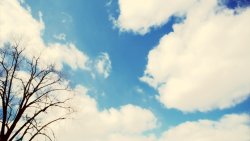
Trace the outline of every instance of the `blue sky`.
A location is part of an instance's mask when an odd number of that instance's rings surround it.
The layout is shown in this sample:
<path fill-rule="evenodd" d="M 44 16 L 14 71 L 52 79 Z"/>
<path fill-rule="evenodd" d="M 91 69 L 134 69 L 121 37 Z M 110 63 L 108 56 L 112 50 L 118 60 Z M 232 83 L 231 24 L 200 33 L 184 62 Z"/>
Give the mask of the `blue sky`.
<path fill-rule="evenodd" d="M 107 6 L 108 1 L 88 0 L 83 1 L 79 0 L 74 2 L 68 1 L 62 2 L 58 0 L 49 2 L 45 1 L 30 1 L 32 0 L 26 2 L 31 6 L 34 17 L 37 16 L 38 11 L 43 11 L 43 19 L 46 25 L 46 28 L 44 32 L 44 40 L 48 43 L 54 40 L 53 35 L 63 33 L 67 34 L 67 40 L 75 43 L 79 50 L 86 52 L 89 56 L 94 58 L 100 54 L 100 52 L 107 52 L 109 55 L 112 62 L 112 70 L 108 79 L 99 78 L 98 76 L 94 81 L 88 72 L 78 71 L 69 74 L 71 79 L 72 83 L 81 83 L 93 89 L 90 94 L 97 98 L 100 108 L 118 107 L 129 103 L 152 109 L 158 118 L 162 119 L 161 122 L 164 126 L 166 123 L 166 128 L 187 120 L 194 120 L 202 118 L 217 119 L 226 113 L 230 113 L 235 112 L 239 113 L 244 112 L 249 112 L 249 99 L 231 109 L 221 110 L 217 110 L 213 112 L 184 114 L 175 110 L 165 108 L 154 98 L 157 92 L 146 84 L 140 81 L 139 79 L 143 74 L 147 61 L 147 53 L 158 44 L 161 37 L 172 30 L 172 25 L 174 21 L 171 20 L 162 26 L 143 36 L 129 32 L 121 32 L 117 29 L 115 29 L 112 22 L 109 18 L 110 14 L 117 18 L 119 9 L 116 1 L 112 2 L 111 6 Z M 139 88 L 143 90 L 144 94 L 137 93 L 136 88 Z M 233 8 L 236 2 L 232 0 L 232 3 L 229 3 L 229 7 Z M 66 19 L 66 24 L 62 23 L 62 19 Z M 105 92 L 105 96 L 100 95 Z"/>
<path fill-rule="evenodd" d="M 156 135 L 159 140 L 168 129 L 189 121 L 197 121 L 201 119 L 205 119 L 211 121 L 217 121 L 226 115 L 239 115 L 244 114 L 249 117 L 250 111 L 249 107 L 250 103 L 249 92 L 249 76 L 243 72 L 236 72 L 236 74 L 242 73 L 242 75 L 236 75 L 235 78 L 229 79 L 228 76 L 234 75 L 234 70 L 227 70 L 227 67 L 217 72 L 216 67 L 214 75 L 220 75 L 229 73 L 224 81 L 214 82 L 214 87 L 209 83 L 205 83 L 196 89 L 191 89 L 186 98 L 179 96 L 180 103 L 173 101 L 172 96 L 168 95 L 171 91 L 173 94 L 179 94 L 179 89 L 185 89 L 185 84 L 190 85 L 196 82 L 196 77 L 188 77 L 189 83 L 183 81 L 186 77 L 177 74 L 171 70 L 178 72 L 184 69 L 190 70 L 188 67 L 180 65 L 176 68 L 164 69 L 165 64 L 168 63 L 164 57 L 172 54 L 167 53 L 164 55 L 165 38 L 171 37 L 170 33 L 176 33 L 176 36 L 180 35 L 181 40 L 186 44 L 183 40 L 187 40 L 175 29 L 173 32 L 173 25 L 183 25 L 184 29 L 190 28 L 186 24 L 186 19 L 191 21 L 194 19 L 186 13 L 198 7 L 190 6 L 192 3 L 196 4 L 200 2 L 190 0 L 189 6 L 192 8 L 183 8 L 184 13 L 174 14 L 178 11 L 178 7 L 172 11 L 164 11 L 164 7 L 155 8 L 161 11 L 156 16 L 166 13 L 168 16 L 159 17 L 160 20 L 153 18 L 155 13 L 149 13 L 153 15 L 143 15 L 144 5 L 140 0 L 126 2 L 111 0 L 112 1 L 100 0 L 81 0 L 67 1 L 55 0 L 51 1 L 45 0 L 25 0 L 21 7 L 29 6 L 31 10 L 31 14 L 34 19 L 39 20 L 39 12 L 42 12 L 42 19 L 45 26 L 41 37 L 46 45 L 54 43 L 66 44 L 70 43 L 74 44 L 79 51 L 87 55 L 91 60 L 88 65 L 89 69 L 74 69 L 64 62 L 63 69 L 73 88 L 78 84 L 82 85 L 88 89 L 88 95 L 95 100 L 100 111 L 114 108 L 118 109 L 125 105 L 132 104 L 151 111 L 157 119 L 157 127 L 141 133 L 144 134 Z M 234 37 L 240 35 L 250 35 L 249 28 L 244 26 L 246 33 L 241 32 L 241 28 L 233 25 L 243 25 L 250 22 L 246 18 L 250 18 L 248 5 L 249 7 L 250 2 L 246 0 L 227 0 L 219 6 L 223 10 L 239 11 L 239 15 L 245 12 L 244 16 L 238 18 L 236 23 L 227 24 L 227 16 L 233 18 L 237 17 L 237 14 L 230 15 L 221 14 L 221 21 L 216 21 L 214 28 L 216 29 L 218 23 L 222 24 L 226 23 L 225 26 L 235 28 L 238 32 L 232 35 Z M 95 64 L 103 53 L 108 54 L 111 65 L 110 71 L 106 78 L 95 69 Z M 234 44 L 241 46 L 237 50 L 244 52 L 248 52 L 245 46 L 249 47 L 250 43 L 244 37 L 242 40 L 236 39 L 229 48 L 233 53 L 235 50 Z M 199 103 L 186 108 L 180 105 L 199 102 L 204 103 L 211 100 L 199 95 L 209 98 L 218 98 L 203 107 L 199 107 Z M 126 15 L 126 11 L 129 11 L 132 6 L 136 6 L 139 14 L 135 14 L 135 18 Z M 224 92 L 239 91 L 241 85 L 246 86 L 240 90 L 244 91 L 236 95 L 224 94 L 220 97 L 213 96 Z M 197 42 L 212 38 L 206 34 L 198 35 L 190 39 L 196 38 Z M 220 45 L 226 45 L 230 38 L 220 36 Z M 202 25 L 212 22 L 217 16 L 216 14 L 203 21 Z M 56 39 L 54 35 L 65 34 L 66 36 L 65 40 Z M 176 85 L 170 85 L 173 79 L 180 79 L 181 84 Z M 238 68 L 247 70 L 250 68 L 249 63 L 246 63 Z M 150 22 L 145 22 L 144 28 L 143 23 L 135 23 L 141 20 L 142 21 L 148 17 Z M 222 61 L 227 62 L 232 59 L 218 58 Z M 241 135 L 246 136 L 246 140 L 243 139 L 239 141 L 249 141 L 249 135 Z M 243 81 L 236 79 L 240 77 L 246 77 L 247 79 Z M 213 70 L 213 66 L 208 66 L 205 70 Z M 166 40 L 166 44 L 179 45 L 171 42 Z M 200 82 L 206 81 L 211 82 L 210 79 L 205 78 Z M 227 84 L 226 81 L 236 81 L 233 83 Z M 242 23 L 240 23 L 241 18 L 247 20 Z M 148 64 L 149 62 L 155 66 L 155 69 Z M 218 56 L 207 55 L 203 55 L 216 58 Z M 179 55 L 176 55 L 174 59 L 178 60 Z M 215 52 L 222 51 L 227 47 L 220 50 L 215 50 Z M 237 66 L 229 64 L 229 68 Z M 156 82 L 156 86 L 148 80 Z M 168 5 L 161 0 L 162 5 Z M 226 88 L 232 85 L 232 90 Z M 206 75 L 202 71 L 200 75 Z M 246 130 L 249 131 L 249 123 Z M 191 31 L 186 34 L 195 33 Z M 217 81 L 217 79 L 212 79 L 211 81 Z M 190 66 L 197 64 L 190 63 Z M 122 8 L 122 4 L 127 5 Z M 186 73 L 186 75 L 191 75 L 191 73 Z M 204 39 L 200 36 L 205 35 Z M 150 5 L 148 9 L 153 8 Z M 216 31 L 211 28 L 210 31 Z M 196 71 L 191 68 L 190 71 Z M 178 62 L 172 61 L 173 64 Z M 175 140 L 169 137 L 166 137 L 170 139 Z M 193 60 L 200 60 L 196 58 Z M 242 59 L 248 59 L 248 57 Z"/>

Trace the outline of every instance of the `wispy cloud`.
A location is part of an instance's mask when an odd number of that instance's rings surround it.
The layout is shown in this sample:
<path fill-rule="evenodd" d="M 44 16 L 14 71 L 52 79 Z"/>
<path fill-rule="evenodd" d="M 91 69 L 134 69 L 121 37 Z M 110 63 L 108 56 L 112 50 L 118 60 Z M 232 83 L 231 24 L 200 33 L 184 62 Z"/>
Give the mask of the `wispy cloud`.
<path fill-rule="evenodd" d="M 136 87 L 135 88 L 136 92 L 142 94 L 144 94 L 144 90 L 140 87 L 138 86 Z"/>
<path fill-rule="evenodd" d="M 55 39 L 65 41 L 66 39 L 66 34 L 64 33 L 59 33 L 61 34 L 56 34 L 53 36 Z"/>
<path fill-rule="evenodd" d="M 95 63 L 95 67 L 98 73 L 104 76 L 104 78 L 108 78 L 111 71 L 111 67 L 112 68 L 110 59 L 108 53 L 101 53 L 97 58 L 96 62 Z"/>

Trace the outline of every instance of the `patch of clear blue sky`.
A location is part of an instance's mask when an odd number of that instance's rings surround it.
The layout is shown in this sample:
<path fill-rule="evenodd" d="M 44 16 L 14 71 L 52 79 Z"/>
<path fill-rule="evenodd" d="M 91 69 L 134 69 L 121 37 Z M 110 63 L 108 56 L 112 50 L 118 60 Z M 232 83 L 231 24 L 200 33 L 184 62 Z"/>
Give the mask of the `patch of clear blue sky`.
<path fill-rule="evenodd" d="M 112 23 L 109 19 L 109 14 L 111 13 L 116 17 L 119 15 L 117 1 L 113 1 L 112 5 L 107 8 L 106 3 L 109 1 L 101 0 L 76 0 L 72 1 L 68 0 L 63 1 L 59 0 L 29 0 L 25 1 L 31 6 L 33 16 L 37 18 L 40 10 L 43 14 L 43 18 L 45 23 L 44 40 L 48 43 L 57 40 L 53 38 L 53 34 L 65 33 L 67 36 L 65 41 L 75 43 L 78 49 L 86 53 L 89 57 L 93 59 L 98 56 L 101 52 L 107 52 L 109 55 L 112 62 L 112 68 L 110 76 L 107 80 L 97 76 L 96 79 L 92 79 L 89 72 L 80 70 L 73 71 L 66 67 L 65 70 L 68 76 L 71 80 L 73 84 L 81 84 L 88 87 L 90 90 L 90 94 L 97 99 L 100 109 L 112 107 L 119 107 L 125 104 L 134 104 L 152 110 L 159 120 L 162 126 L 154 132 L 160 132 L 167 128 L 189 120 L 195 120 L 203 118 L 210 119 L 219 119 L 223 114 L 250 112 L 249 106 L 250 102 L 249 98 L 244 102 L 232 108 L 224 110 L 216 110 L 205 113 L 198 112 L 189 114 L 185 114 L 179 111 L 172 109 L 166 109 L 154 98 L 157 92 L 146 84 L 138 80 L 143 75 L 147 62 L 147 56 L 150 50 L 157 45 L 161 37 L 172 30 L 172 25 L 174 22 L 174 18 L 160 28 L 154 29 L 149 33 L 143 36 L 138 35 L 131 33 L 119 33 L 118 29 L 113 29 Z M 234 9 L 236 4 L 242 6 L 249 6 L 249 0 L 237 1 L 233 0 L 231 1 L 226 0 L 227 6 Z M 144 94 L 140 94 L 136 90 L 137 87 L 143 88 Z M 101 93 L 105 93 L 104 97 Z"/>

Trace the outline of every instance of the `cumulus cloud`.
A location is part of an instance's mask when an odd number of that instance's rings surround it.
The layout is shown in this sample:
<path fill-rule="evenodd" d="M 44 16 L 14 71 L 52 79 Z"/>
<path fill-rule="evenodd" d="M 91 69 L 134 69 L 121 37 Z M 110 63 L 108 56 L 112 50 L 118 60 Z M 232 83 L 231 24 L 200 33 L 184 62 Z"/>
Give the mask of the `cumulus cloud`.
<path fill-rule="evenodd" d="M 167 93 L 164 88 L 168 88 L 168 80 L 176 85 L 166 94 L 177 93 L 173 88 L 185 88 L 194 88 L 186 85 L 185 81 L 190 80 L 195 85 L 204 82 L 196 79 L 196 72 L 200 70 L 207 70 L 205 74 L 210 74 L 210 67 L 213 75 L 203 75 L 204 72 L 197 73 L 198 77 L 202 80 L 211 79 L 211 81 L 206 81 L 206 88 L 216 88 L 212 92 L 218 90 L 222 93 L 213 93 L 210 96 L 218 101 L 214 101 L 207 97 L 203 98 L 200 93 L 192 93 L 195 95 L 187 95 L 179 101 L 174 98 L 170 95 L 170 101 L 174 101 L 173 107 L 183 109 L 180 105 L 187 103 L 194 103 L 194 106 L 187 106 L 189 111 L 195 109 L 204 110 L 221 104 L 221 100 L 238 102 L 246 95 L 242 94 L 248 87 L 249 78 L 246 72 L 250 72 L 248 68 L 243 66 L 249 66 L 248 59 L 248 52 L 245 41 L 249 34 L 248 29 L 242 30 L 241 27 L 248 27 L 248 18 L 249 10 L 246 10 L 237 15 L 232 14 L 230 11 L 224 10 L 218 14 L 207 15 L 203 20 L 211 24 L 212 28 L 202 28 L 202 19 L 192 26 L 193 22 L 188 23 L 188 18 L 194 16 L 187 16 L 187 21 L 182 24 L 176 26 L 173 33 L 162 38 L 161 42 L 155 49 L 150 52 L 149 61 L 145 75 L 142 79 L 158 89 L 161 94 L 159 98 Z M 63 141 L 73 140 L 78 141 L 86 140 L 91 141 L 156 141 L 158 140 L 163 141 L 167 140 L 174 141 L 184 140 L 201 141 L 215 141 L 219 140 L 236 141 L 249 141 L 249 115 L 227 115 L 218 121 L 204 120 L 183 123 L 166 131 L 162 136 L 158 138 L 150 132 L 158 126 L 156 117 L 150 110 L 134 105 L 129 104 L 116 108 L 111 108 L 100 110 L 98 107 L 97 101 L 89 96 L 85 87 L 78 85 L 75 89 L 75 95 L 69 104 L 73 106 L 77 112 L 71 115 L 72 119 L 70 120 L 61 121 L 60 124 L 52 125 L 58 140 Z M 42 20 L 42 15 L 40 12 L 40 20 L 37 20 L 32 17 L 30 12 L 21 7 L 17 1 L 11 0 L 2 0 L 0 3 L 0 26 L 1 30 L 0 35 L 0 46 L 9 41 L 12 35 L 21 35 L 27 42 L 27 55 L 38 55 L 43 51 L 45 55 L 42 61 L 56 63 L 58 70 L 62 68 L 63 63 L 68 64 L 71 68 L 75 69 L 79 68 L 86 69 L 87 56 L 76 48 L 74 44 L 68 43 L 64 44 L 54 43 L 45 44 L 41 36 L 45 26 Z M 97 62 L 96 67 L 99 73 L 104 75 L 104 77 L 108 77 L 111 69 L 111 63 L 108 54 L 103 53 Z M 230 86 L 229 92 L 232 90 L 236 94 L 229 93 L 227 97 L 219 86 L 223 86 L 226 90 Z M 52 115 L 46 115 L 46 119 L 50 119 L 59 114 L 64 114 L 60 111 L 54 111 Z M 204 31 L 210 31 L 208 34 L 216 35 L 213 40 L 206 37 Z M 198 102 L 206 103 L 202 107 L 198 107 L 199 103 L 193 100 L 192 96 L 198 97 Z M 148 26 L 143 25 L 145 29 L 140 32 L 145 33 L 149 28 L 156 24 L 153 23 Z M 178 61 L 177 65 L 173 67 L 171 63 L 171 57 L 173 57 L 172 61 Z M 170 70 L 163 60 L 170 60 Z M 221 32 L 226 29 L 229 34 L 222 36 Z M 224 18 L 229 20 L 224 24 L 219 21 Z M 209 85 L 215 77 L 211 76 L 218 76 L 213 83 L 213 87 Z M 177 82 L 187 77 L 182 83 L 175 84 L 177 78 Z M 220 37 L 227 39 L 228 42 L 225 47 L 224 41 Z M 196 92 L 204 87 L 193 87 L 200 89 L 193 90 Z M 60 98 L 69 93 L 61 93 Z M 198 43 L 193 40 L 199 37 Z M 182 44 L 190 43 L 183 48 Z M 245 85 L 234 85 L 237 82 Z M 228 40 L 237 36 L 236 40 Z M 237 51 L 235 44 L 239 45 Z M 186 63 L 184 58 L 189 58 Z M 229 57 L 230 64 L 226 61 Z M 221 66 L 223 71 L 218 71 Z M 229 81 L 228 76 L 230 76 L 232 81 Z M 242 91 L 237 91 L 240 86 Z M 180 45 L 172 49 L 176 44 Z M 198 12 L 193 14 L 204 14 Z M 219 94 L 218 98 L 213 96 Z M 193 33 L 193 28 L 197 30 Z M 203 46 L 199 50 L 198 46 Z M 201 59 L 199 56 L 205 56 Z M 232 62 L 236 63 L 231 66 Z M 191 42 L 183 42 L 187 40 Z M 216 62 L 211 58 L 215 58 Z M 206 68 L 200 67 L 204 65 Z M 146 136 L 145 132 L 149 132 Z M 209 101 L 207 104 L 206 99 Z M 189 28 L 186 28 L 187 24 Z"/>
<path fill-rule="evenodd" d="M 155 135 L 144 136 L 143 133 L 157 127 L 157 120 L 153 113 L 149 110 L 133 105 L 125 105 L 119 108 L 112 108 L 101 110 L 98 109 L 97 102 L 87 94 L 87 89 L 79 84 L 75 89 L 75 96 L 70 103 L 77 112 L 72 115 L 72 120 L 66 120 L 61 122 L 53 127 L 57 136 L 57 139 L 61 141 L 66 141 L 74 139 L 74 141 L 83 141 L 81 140 L 96 141 L 100 140 L 107 141 L 123 140 L 140 141 L 153 141 Z"/>
<path fill-rule="evenodd" d="M 163 134 L 160 140 L 161 141 L 214 141 L 249 141 L 250 139 L 250 134 L 249 136 L 250 128 L 250 116 L 245 114 L 238 115 L 234 114 L 230 114 L 232 115 L 226 115 L 222 117 L 219 121 L 203 120 L 196 121 L 192 122 L 186 122 L 179 125 L 170 129 Z"/>
<path fill-rule="evenodd" d="M 106 141 L 114 141 L 119 140 L 124 141 L 128 140 L 135 141 L 155 141 L 156 138 L 154 134 L 144 135 L 144 133 L 158 127 L 158 122 L 156 116 L 149 110 L 135 105 L 127 104 L 129 105 L 124 105 L 119 108 L 108 108 L 101 110 L 98 108 L 98 104 L 96 100 L 88 95 L 88 89 L 82 85 L 78 85 L 69 91 L 52 92 L 50 95 L 54 98 L 62 100 L 62 101 L 68 98 L 72 98 L 65 103 L 65 107 L 70 106 L 75 112 L 69 115 L 67 114 L 69 113 L 68 109 L 56 108 L 50 109 L 44 114 L 39 115 L 39 121 L 41 120 L 42 123 L 47 123 L 59 117 L 63 116 L 68 115 L 66 120 L 59 121 L 56 123 L 50 125 L 50 128 L 54 131 L 57 140 L 64 141 L 72 140 L 77 141 L 87 140 L 90 141 L 97 141 L 101 140 Z M 29 77 L 28 73 L 23 71 L 17 71 L 17 77 L 23 79 L 24 81 L 28 81 Z M 66 81 L 60 84 L 53 85 L 53 88 L 63 88 L 69 83 Z M 32 116 L 37 108 L 28 108 L 25 114 Z M 13 87 L 14 86 L 17 88 L 23 84 L 19 81 L 15 79 Z M 44 137 L 38 136 L 34 139 L 37 141 L 44 140 Z M 23 124 L 21 119 L 17 126 L 19 126 Z M 51 83 L 50 81 L 46 81 L 43 85 L 47 85 L 47 83 Z M 34 85 L 39 82 L 33 81 L 32 82 Z M 50 130 L 46 133 L 50 136 Z M 28 134 L 25 139 L 29 138 Z M 53 77 L 49 80 L 53 81 Z M 31 101 L 34 97 L 31 97 Z"/>
<path fill-rule="evenodd" d="M 112 67 L 111 64 L 111 63 L 108 53 L 101 53 L 97 58 L 96 62 L 95 67 L 98 73 L 104 76 L 104 78 L 108 78 L 109 75 Z"/>
<path fill-rule="evenodd" d="M 157 119 L 151 111 L 131 104 L 125 105 L 118 108 L 110 108 L 102 110 L 98 110 L 98 104 L 95 99 L 91 98 L 87 93 L 87 89 L 79 84 L 75 89 L 75 95 L 70 104 L 78 111 L 72 115 L 72 119 L 63 121 L 53 127 L 59 141 L 65 141 L 72 140 L 77 141 L 85 140 L 92 141 L 100 141 L 98 140 L 107 141 L 147 141 L 201 141 L 249 141 L 250 137 L 249 135 L 250 127 L 250 116 L 247 114 L 231 114 L 225 115 L 218 120 L 212 120 L 202 119 L 195 121 L 187 121 L 164 131 L 158 137 L 153 133 L 146 135 L 144 133 L 158 127 Z"/>
<path fill-rule="evenodd" d="M 89 59 L 84 53 L 78 50 L 74 44 L 70 43 L 62 44 L 58 43 L 54 43 L 52 44 L 48 44 L 48 47 L 42 52 L 42 56 L 43 54 L 47 55 L 42 59 L 45 60 L 47 62 L 51 62 L 57 65 L 59 69 L 60 68 L 64 67 L 62 63 L 68 64 L 72 69 L 78 69 L 76 68 L 85 69 L 90 69 L 87 67 L 87 63 Z M 59 62 L 61 63 L 58 63 Z"/>
<path fill-rule="evenodd" d="M 63 91 L 59 93 L 60 97 L 57 97 L 63 99 L 69 95 L 73 98 L 67 102 L 67 105 L 71 105 L 76 112 L 70 115 L 69 119 L 61 121 L 50 126 L 53 130 L 56 136 L 57 140 L 64 141 L 72 140 L 77 141 L 87 140 L 90 141 L 129 141 L 183 141 L 181 140 L 190 141 L 249 141 L 250 139 L 249 133 L 250 129 L 250 116 L 247 114 L 232 114 L 226 115 L 217 121 L 203 119 L 195 121 L 188 121 L 166 130 L 158 137 L 150 131 L 158 127 L 157 117 L 149 110 L 138 106 L 129 104 L 122 106 L 119 108 L 108 108 L 101 110 L 98 108 L 98 104 L 96 100 L 88 95 L 88 89 L 82 85 L 78 85 L 71 91 Z M 61 109 L 55 109 L 40 117 L 45 121 L 49 121 L 68 112 Z M 25 79 L 27 76 L 23 71 L 18 74 Z M 39 141 L 44 139 L 39 136 L 35 140 Z M 146 136 L 145 132 L 150 132 Z M 33 113 L 32 108 L 30 112 Z"/>
<path fill-rule="evenodd" d="M 218 6 L 216 0 L 210 1 L 200 1 L 195 3 L 186 13 L 186 19 L 181 23 L 173 25 L 173 32 L 166 35 L 161 38 L 159 44 L 149 52 L 148 61 L 144 75 L 140 79 L 157 89 L 159 93 L 158 99 L 168 108 L 175 108 L 185 112 L 202 111 L 209 111 L 215 109 L 223 109 L 231 107 L 245 100 L 250 95 L 250 55 L 249 57 L 250 50 L 249 45 L 250 29 L 246 28 L 250 23 L 250 8 L 230 10 L 222 6 Z"/>
<path fill-rule="evenodd" d="M 39 17 L 39 20 L 34 19 L 29 11 L 22 7 L 20 3 L 16 0 L 2 0 L 0 3 L 0 14 L 1 12 L 0 21 L 0 26 L 1 30 L 0 35 L 0 47 L 2 47 L 5 43 L 9 42 L 13 42 L 13 40 L 21 40 L 22 46 L 26 48 L 26 54 L 28 57 L 39 56 L 43 53 L 41 59 L 46 64 L 51 63 L 55 63 L 59 70 L 63 64 L 63 63 L 67 64 L 74 69 L 79 68 L 83 69 L 87 69 L 86 64 L 88 60 L 88 56 L 76 48 L 74 44 L 70 43 L 64 44 L 54 43 L 50 43 L 47 46 L 42 38 L 45 27 L 42 17 L 43 16 L 41 12 L 38 13 Z"/>
<path fill-rule="evenodd" d="M 186 11 L 196 0 L 184 0 L 186 1 L 178 0 L 174 0 L 176 1 L 170 0 L 119 0 L 119 7 L 120 13 L 118 19 L 113 21 L 116 26 L 122 31 L 132 31 L 143 35 L 150 31 L 150 29 L 154 27 L 158 27 L 166 23 L 170 17 L 174 14 L 179 14 Z"/>

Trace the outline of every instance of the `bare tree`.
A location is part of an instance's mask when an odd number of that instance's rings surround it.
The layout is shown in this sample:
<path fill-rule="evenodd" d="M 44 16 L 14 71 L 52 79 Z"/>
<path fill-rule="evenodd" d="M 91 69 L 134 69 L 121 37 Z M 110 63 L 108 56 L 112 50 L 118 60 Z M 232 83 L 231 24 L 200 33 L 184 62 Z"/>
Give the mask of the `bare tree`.
<path fill-rule="evenodd" d="M 19 42 L 12 44 L 7 44 L 2 48 L 0 50 L 0 95 L 1 99 L 0 106 L 0 120 L 1 124 L 0 135 L 0 141 L 31 141 L 36 138 L 41 137 L 51 141 L 55 139 L 54 133 L 50 126 L 51 124 L 64 119 L 67 118 L 68 114 L 61 115 L 50 119 L 45 118 L 53 109 L 58 108 L 65 110 L 69 113 L 73 110 L 65 104 L 70 98 L 65 97 L 65 98 L 60 97 L 60 93 L 68 91 L 68 87 L 64 83 L 65 81 L 60 72 L 55 69 L 54 65 L 50 65 L 46 67 L 41 67 L 39 57 L 33 57 L 33 59 L 27 59 L 24 54 L 25 49 L 21 48 Z"/>

